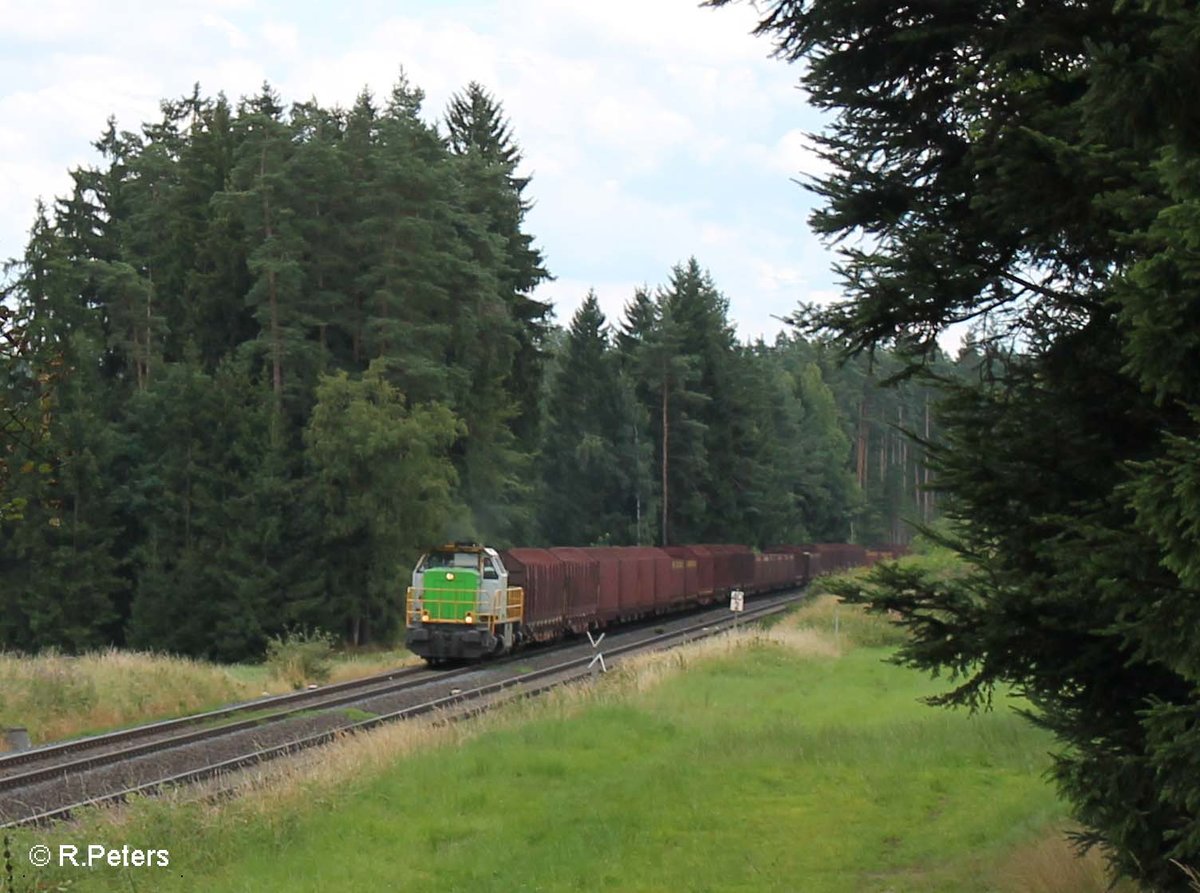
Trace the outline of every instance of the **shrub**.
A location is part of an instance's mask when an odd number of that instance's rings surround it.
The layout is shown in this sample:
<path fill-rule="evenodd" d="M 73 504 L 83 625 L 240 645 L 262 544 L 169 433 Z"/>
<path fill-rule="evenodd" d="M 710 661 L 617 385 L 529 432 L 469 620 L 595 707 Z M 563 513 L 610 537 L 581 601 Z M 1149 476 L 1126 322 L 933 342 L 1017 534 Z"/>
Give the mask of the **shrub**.
<path fill-rule="evenodd" d="M 320 630 L 289 630 L 280 636 L 272 637 L 267 643 L 266 662 L 271 676 L 297 689 L 311 683 L 320 683 L 328 680 L 332 669 L 332 659 L 335 640 L 331 634 Z"/>

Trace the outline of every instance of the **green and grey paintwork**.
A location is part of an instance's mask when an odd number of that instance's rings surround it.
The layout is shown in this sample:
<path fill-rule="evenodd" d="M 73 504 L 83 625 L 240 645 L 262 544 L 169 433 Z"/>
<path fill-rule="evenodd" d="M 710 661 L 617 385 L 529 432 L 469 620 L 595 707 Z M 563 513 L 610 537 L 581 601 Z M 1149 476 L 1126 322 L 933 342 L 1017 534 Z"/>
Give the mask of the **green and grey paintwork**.
<path fill-rule="evenodd" d="M 429 622 L 464 622 L 467 612 L 478 616 L 477 598 L 480 587 L 480 575 L 478 571 L 461 568 L 440 567 L 428 569 L 423 573 L 422 586 L 417 591 L 423 597 L 426 591 L 430 594 L 427 600 L 423 598 L 422 607 L 429 615 Z"/>

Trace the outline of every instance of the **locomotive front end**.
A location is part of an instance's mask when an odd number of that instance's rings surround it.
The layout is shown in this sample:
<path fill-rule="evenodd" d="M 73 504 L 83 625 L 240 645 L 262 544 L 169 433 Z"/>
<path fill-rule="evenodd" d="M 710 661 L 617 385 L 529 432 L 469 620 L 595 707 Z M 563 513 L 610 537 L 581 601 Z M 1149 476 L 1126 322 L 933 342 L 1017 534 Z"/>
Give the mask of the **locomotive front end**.
<path fill-rule="evenodd" d="M 430 662 L 451 659 L 477 659 L 506 653 L 519 641 L 522 615 L 522 590 L 508 587 L 508 574 L 495 550 L 468 543 L 457 543 L 432 550 L 421 558 L 413 572 L 412 586 L 408 589 L 406 646 L 413 652 Z"/>

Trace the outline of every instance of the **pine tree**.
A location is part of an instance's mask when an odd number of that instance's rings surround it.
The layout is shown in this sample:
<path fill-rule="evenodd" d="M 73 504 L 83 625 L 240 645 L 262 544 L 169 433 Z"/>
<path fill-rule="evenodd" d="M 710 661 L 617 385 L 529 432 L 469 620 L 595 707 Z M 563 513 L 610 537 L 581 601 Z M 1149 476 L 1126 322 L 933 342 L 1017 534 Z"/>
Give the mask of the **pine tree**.
<path fill-rule="evenodd" d="M 623 460 L 628 451 L 621 439 L 626 427 L 616 356 L 610 348 L 606 321 L 594 292 L 590 292 L 572 319 L 547 402 L 547 424 L 540 465 L 544 492 L 541 515 L 545 542 L 566 545 L 587 545 L 625 542 L 629 525 L 623 509 L 631 481 Z"/>
<path fill-rule="evenodd" d="M 688 358 L 695 375 L 695 390 L 705 398 L 688 416 L 698 439 L 689 444 L 687 429 L 681 430 L 676 459 L 676 513 L 681 541 L 700 542 L 722 539 L 723 528 L 747 509 L 740 496 L 749 485 L 749 469 L 742 457 L 753 448 L 752 424 L 745 410 L 748 385 L 739 380 L 743 370 L 737 355 L 734 331 L 728 320 L 728 301 L 716 287 L 710 276 L 693 256 L 672 269 L 669 282 L 658 297 L 679 327 L 680 349 Z"/>
<path fill-rule="evenodd" d="M 19 512 L 19 523 L 0 524 L 0 565 L 6 582 L 0 589 L 0 641 L 28 649 L 50 645 L 76 650 L 105 642 L 117 618 L 118 566 L 111 549 L 120 534 L 110 473 L 115 447 L 103 401 L 98 400 L 102 353 L 100 327 L 83 301 L 88 278 L 72 258 L 80 243 L 51 225 L 41 206 L 14 288 L 24 325 L 20 333 L 23 367 L 11 370 L 28 406 L 24 413 L 5 418 L 14 436 L 3 442 L 9 489 L 2 501 Z"/>
<path fill-rule="evenodd" d="M 242 103 L 236 123 L 241 135 L 231 175 L 232 191 L 222 196 L 222 202 L 232 205 L 253 246 L 247 255 L 247 266 L 253 281 L 245 298 L 258 323 L 267 374 L 279 409 L 284 403 L 285 375 L 296 376 L 305 364 L 305 340 L 310 320 L 303 305 L 304 283 L 302 263 L 303 241 L 298 231 L 295 208 L 298 199 L 289 173 L 295 149 L 278 95 L 266 84 L 258 96 Z M 304 386 L 289 377 L 289 395 L 295 400 Z"/>
<path fill-rule="evenodd" d="M 243 660 L 260 654 L 268 636 L 280 630 L 287 606 L 277 581 L 282 561 L 277 530 L 295 503 L 286 499 L 264 506 L 262 493 L 278 486 L 279 468 L 273 468 L 272 427 L 279 424 L 270 400 L 244 369 L 229 361 L 212 375 L 204 371 L 195 355 L 167 367 L 130 402 L 124 434 L 126 475 L 125 492 L 131 529 L 138 543 L 130 558 L 135 573 L 128 638 L 131 644 L 227 660 Z"/>
<path fill-rule="evenodd" d="M 515 342 L 505 385 L 516 410 L 511 425 L 523 448 L 532 450 L 537 439 L 538 403 L 543 361 L 543 346 L 550 306 L 531 297 L 533 289 L 549 277 L 541 251 L 534 247 L 532 237 L 524 231 L 524 219 L 532 204 L 523 195 L 531 179 L 518 173 L 522 157 L 500 103 L 481 85 L 472 81 L 464 91 L 451 98 L 445 117 L 449 148 L 459 160 L 459 174 L 464 182 L 466 208 L 483 217 L 485 229 L 499 240 L 497 280 L 512 325 Z"/>
<path fill-rule="evenodd" d="M 641 348 L 652 336 L 657 320 L 657 311 L 649 291 L 640 287 L 625 308 L 624 319 L 615 336 L 623 417 L 626 421 L 620 440 L 623 454 L 628 457 L 627 467 L 631 470 L 630 488 L 626 498 L 625 513 L 630 520 L 632 542 L 639 545 L 649 545 L 655 541 L 654 529 L 661 525 L 654 520 L 660 515 L 659 498 L 660 481 L 654 470 L 655 444 L 651 409 L 653 402 L 651 388 L 644 378 L 639 360 Z"/>
<path fill-rule="evenodd" d="M 706 458 L 703 449 L 704 424 L 696 418 L 696 408 L 707 400 L 706 395 L 694 388 L 698 378 L 695 359 L 687 352 L 684 329 L 676 320 L 671 302 L 660 299 L 657 304 L 653 328 L 637 343 L 634 358 L 635 374 L 646 391 L 653 396 L 650 412 L 655 422 L 659 514 L 658 541 L 660 545 L 695 541 L 695 537 L 689 535 L 689 510 L 694 510 L 696 499 L 702 499 L 690 475 L 702 476 L 705 471 Z"/>
<path fill-rule="evenodd" d="M 254 340 L 258 336 L 255 308 L 247 306 L 245 298 L 253 283 L 247 260 L 250 247 L 246 238 L 246 225 L 241 203 L 228 197 L 235 158 L 244 131 L 235 128 L 233 108 L 222 94 L 214 100 L 196 103 L 186 145 L 181 149 L 177 211 L 185 220 L 177 223 L 180 241 L 190 246 L 194 262 L 184 275 L 185 289 L 182 303 L 187 309 L 184 325 L 167 331 L 167 359 L 182 360 L 188 344 L 198 348 L 203 366 L 210 372 L 241 345 Z"/>
<path fill-rule="evenodd" d="M 326 603 L 352 645 L 388 637 L 400 622 L 402 603 L 397 598 L 397 580 L 430 542 L 443 538 L 444 527 L 454 511 L 452 491 L 456 476 L 447 451 L 460 432 L 458 422 L 446 408 L 436 405 L 405 407 L 405 397 L 387 382 L 384 364 L 376 360 L 361 379 L 351 379 L 345 372 L 323 378 L 317 390 L 317 402 L 305 434 L 306 452 L 324 511 L 324 544 L 328 553 Z"/>

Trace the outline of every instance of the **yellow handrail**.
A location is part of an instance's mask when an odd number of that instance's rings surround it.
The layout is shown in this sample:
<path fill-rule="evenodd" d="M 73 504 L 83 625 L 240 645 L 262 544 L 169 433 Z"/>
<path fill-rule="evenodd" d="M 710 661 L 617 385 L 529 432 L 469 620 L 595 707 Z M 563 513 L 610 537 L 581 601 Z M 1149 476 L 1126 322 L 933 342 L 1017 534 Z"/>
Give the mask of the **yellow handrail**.
<path fill-rule="evenodd" d="M 482 603 L 486 600 L 484 590 L 476 590 L 473 603 L 464 602 L 463 596 L 467 593 L 460 589 L 407 587 L 407 623 L 410 627 L 420 623 L 468 624 L 466 615 L 471 615 L 470 625 L 486 624 L 492 630 L 496 625 L 522 621 L 524 604 L 522 587 L 511 587 L 496 592 L 489 605 Z"/>

